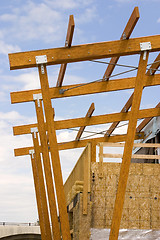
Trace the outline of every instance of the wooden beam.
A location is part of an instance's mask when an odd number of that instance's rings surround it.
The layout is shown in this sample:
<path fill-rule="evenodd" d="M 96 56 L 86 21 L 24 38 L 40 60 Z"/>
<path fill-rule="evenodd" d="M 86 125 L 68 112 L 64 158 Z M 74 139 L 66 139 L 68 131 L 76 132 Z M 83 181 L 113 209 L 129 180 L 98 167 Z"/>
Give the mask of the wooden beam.
<path fill-rule="evenodd" d="M 126 113 L 118 113 L 108 114 L 96 116 L 92 116 L 92 118 L 86 119 L 85 117 L 81 118 L 69 119 L 65 120 L 61 120 L 55 121 L 55 128 L 56 130 L 60 130 L 64 129 L 71 128 L 86 126 L 96 125 L 110 123 L 116 121 L 125 121 L 129 120 L 130 114 L 130 112 Z M 152 108 L 148 109 L 144 109 L 139 111 L 138 115 L 138 119 L 142 119 L 144 118 L 160 116 L 160 109 L 158 108 Z M 37 127 L 37 124 L 28 124 L 30 125 L 25 125 L 13 127 L 13 131 L 14 135 L 30 134 L 30 128 Z M 46 130 L 47 132 L 47 126 L 45 126 Z"/>
<path fill-rule="evenodd" d="M 120 172 L 118 187 L 116 197 L 115 203 L 112 220 L 109 240 L 117 240 L 118 238 L 120 225 L 124 202 L 126 190 L 127 183 L 129 172 L 132 154 L 132 150 L 136 131 L 136 128 L 139 110 L 141 99 L 143 88 L 143 82 L 146 70 L 149 52 L 146 53 L 146 57 L 147 58 L 143 59 L 143 53 L 141 54 L 139 64 L 136 81 L 136 84 L 133 97 L 131 112 L 128 127 L 127 135 L 124 150 L 122 162 Z"/>
<path fill-rule="evenodd" d="M 137 132 L 140 132 L 150 121 L 154 118 L 152 117 L 148 118 L 145 118 L 139 125 L 136 129 Z M 160 108 L 160 104 L 159 102 L 156 106 L 156 108 Z"/>
<path fill-rule="evenodd" d="M 53 169 L 55 185 L 57 197 L 61 226 L 62 236 L 63 240 L 71 240 L 69 221 L 67 211 L 66 201 L 65 196 L 63 184 L 62 174 L 60 160 L 59 156 L 58 147 L 55 129 L 55 125 L 53 116 L 53 112 L 51 100 L 49 93 L 49 86 L 46 65 L 43 65 L 43 71 L 41 71 L 41 65 L 39 65 L 38 68 L 42 93 L 43 102 L 46 121 L 47 129 L 49 140 L 51 156 L 52 165 Z"/>
<path fill-rule="evenodd" d="M 137 154 L 133 154 L 131 157 L 131 158 L 136 159 L 160 159 L 160 155 L 147 155 Z M 122 158 L 123 156 L 123 154 L 110 154 L 109 153 L 101 155 L 105 158 Z"/>
<path fill-rule="evenodd" d="M 130 36 L 136 24 L 139 19 L 140 15 L 139 16 L 139 11 L 138 7 L 135 7 L 130 17 L 122 34 L 120 39 L 122 40 L 129 39 Z M 108 80 L 112 73 L 115 67 L 115 64 L 118 62 L 119 58 L 120 57 L 113 57 L 112 59 L 111 57 L 110 63 L 107 68 L 103 77 L 103 79 Z"/>
<path fill-rule="evenodd" d="M 61 240 L 60 227 L 58 222 L 57 209 L 56 205 L 55 192 L 53 184 L 52 169 L 51 167 L 49 154 L 47 140 L 46 134 L 45 127 L 42 104 L 42 100 L 39 100 L 39 105 L 36 99 L 35 101 L 35 106 L 37 118 L 39 135 L 41 144 L 41 149 L 43 160 L 43 166 L 45 175 L 46 183 L 46 187 L 48 195 L 48 200 L 50 212 L 51 221 L 52 225 L 52 232 L 55 240 Z"/>
<path fill-rule="evenodd" d="M 90 118 L 92 115 L 95 109 L 95 107 L 94 103 L 92 103 L 85 117 L 88 118 Z M 75 139 L 76 141 L 80 140 L 80 138 L 82 135 L 86 126 L 84 126 L 80 127 L 80 128 Z"/>
<path fill-rule="evenodd" d="M 75 25 L 74 21 L 74 17 L 75 16 L 71 15 L 70 14 L 68 27 L 67 34 L 65 42 L 65 47 L 71 47 L 73 36 Z M 63 65 L 62 63 L 60 69 L 57 82 L 56 86 L 58 87 L 62 86 L 63 81 L 67 65 L 67 63 L 64 63 Z"/>
<path fill-rule="evenodd" d="M 146 74 L 149 75 L 154 75 L 157 69 L 159 68 L 160 64 L 160 53 L 159 53 L 152 65 L 151 65 L 149 70 L 148 70 Z"/>
<path fill-rule="evenodd" d="M 61 150 L 66 150 L 70 149 L 86 147 L 87 144 L 90 143 L 94 144 L 95 145 L 99 143 L 100 142 L 122 142 L 126 140 L 126 134 L 122 134 L 124 135 L 118 135 L 107 137 L 102 137 L 98 138 L 88 139 L 77 141 L 64 142 L 58 143 L 58 149 Z M 33 148 L 31 145 L 30 147 L 18 148 L 14 150 L 15 157 L 16 156 L 20 156 L 29 155 L 29 150 L 32 150 Z M 144 137 L 144 133 L 141 132 L 140 134 L 138 133 L 136 133 L 135 138 L 135 140 L 139 139 L 143 139 Z M 41 148 L 40 146 L 40 150 L 41 152 Z"/>
<path fill-rule="evenodd" d="M 34 180 L 35 189 L 37 204 L 38 211 L 40 223 L 40 227 L 42 236 L 42 240 L 46 240 L 47 239 L 52 240 L 51 229 L 50 225 L 48 209 L 47 202 L 46 193 L 45 189 L 43 173 L 41 159 L 39 148 L 38 137 L 37 133 L 33 133 L 32 136 L 34 148 L 34 153 L 30 154 L 31 158 L 32 168 Z"/>
<path fill-rule="evenodd" d="M 105 42 L 96 43 L 81 45 L 73 46 L 70 48 L 64 48 L 66 47 L 47 49 L 43 50 L 39 50 L 9 54 L 10 70 L 18 69 L 29 68 L 37 66 L 36 61 L 36 56 L 45 55 L 47 56 L 47 65 L 53 65 L 65 63 L 77 62 L 96 59 L 107 58 L 118 56 L 125 56 L 137 54 L 141 54 L 140 43 L 145 42 L 151 42 L 152 47 L 150 51 L 153 52 L 160 51 L 160 35 L 154 35 L 156 36 L 151 36 L 136 38 L 128 39 L 127 41 L 121 40 Z"/>
<path fill-rule="evenodd" d="M 160 144 L 156 143 L 134 143 L 133 145 L 134 147 L 147 148 L 160 148 Z M 113 143 L 105 142 L 107 143 L 103 143 L 103 147 L 124 147 L 125 143 Z"/>
<path fill-rule="evenodd" d="M 90 94 L 100 93 L 107 92 L 120 90 L 131 89 L 135 87 L 135 77 L 131 77 L 131 78 L 118 79 L 114 80 L 98 82 L 92 83 L 88 85 L 79 86 L 81 85 L 79 84 L 64 86 L 63 87 L 64 90 L 68 89 L 71 89 L 70 90 L 66 91 L 62 94 L 58 93 L 61 88 L 54 87 L 49 89 L 50 95 L 52 99 L 68 97 Z M 29 102 L 34 101 L 33 98 L 33 94 L 37 94 L 41 93 L 41 92 L 40 88 L 36 90 L 22 91 L 16 92 L 12 92 L 11 95 L 11 102 L 12 104 L 16 103 Z M 144 85 L 145 87 L 159 85 L 160 83 L 160 74 L 155 74 L 157 75 L 150 76 L 146 76 L 145 79 Z M 74 88 L 72 89 L 69 88 Z"/>

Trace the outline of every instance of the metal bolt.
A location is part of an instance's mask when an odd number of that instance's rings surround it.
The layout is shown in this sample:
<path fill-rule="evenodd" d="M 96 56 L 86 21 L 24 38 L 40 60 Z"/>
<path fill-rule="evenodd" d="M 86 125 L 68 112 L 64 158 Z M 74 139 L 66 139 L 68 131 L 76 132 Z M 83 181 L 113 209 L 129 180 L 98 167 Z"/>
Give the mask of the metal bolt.
<path fill-rule="evenodd" d="M 54 57 L 51 58 L 54 59 Z"/>
<path fill-rule="evenodd" d="M 31 60 L 28 61 L 31 62 Z"/>
<path fill-rule="evenodd" d="M 69 53 L 68 56 L 69 57 L 70 57 Z"/>
<path fill-rule="evenodd" d="M 111 52 L 111 50 L 108 51 Z"/>

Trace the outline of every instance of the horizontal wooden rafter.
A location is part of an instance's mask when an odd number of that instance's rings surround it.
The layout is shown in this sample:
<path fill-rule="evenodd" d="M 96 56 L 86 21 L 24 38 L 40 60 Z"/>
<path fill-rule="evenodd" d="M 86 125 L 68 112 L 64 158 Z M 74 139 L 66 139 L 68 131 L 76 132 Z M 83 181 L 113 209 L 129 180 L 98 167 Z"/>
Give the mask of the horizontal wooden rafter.
<path fill-rule="evenodd" d="M 73 36 L 75 24 L 74 23 L 74 17 L 75 16 L 71 15 L 70 14 L 68 27 L 67 34 L 65 43 L 65 47 L 71 47 Z M 64 77 L 67 65 L 65 62 L 63 65 L 62 63 L 60 69 L 57 82 L 56 86 L 58 87 L 62 86 L 62 84 Z"/>
<path fill-rule="evenodd" d="M 160 144 L 158 143 L 134 143 L 133 145 L 134 147 L 147 148 L 160 148 Z M 103 147 L 124 147 L 125 143 L 116 143 L 104 142 L 103 145 Z"/>
<path fill-rule="evenodd" d="M 58 143 L 58 149 L 61 150 L 66 150 L 70 149 L 86 147 L 86 146 L 89 142 L 92 143 L 96 144 L 100 142 L 121 142 L 125 141 L 126 137 L 126 134 L 122 135 L 117 135 L 109 137 L 104 137 L 88 139 L 78 141 L 74 141 Z M 31 145 L 30 147 L 18 148 L 14 150 L 15 156 L 20 156 L 29 155 L 29 150 L 32 150 L 33 148 Z M 135 138 L 135 140 L 139 139 L 143 139 L 144 137 L 144 133 L 142 132 L 140 133 L 136 133 Z M 40 150 L 41 152 L 41 149 Z"/>
<path fill-rule="evenodd" d="M 122 34 L 120 39 L 122 40 L 126 39 L 130 39 L 129 38 L 136 24 L 139 19 L 140 15 L 139 16 L 139 11 L 138 7 L 135 7 L 130 17 Z M 119 58 L 120 57 L 113 57 L 112 59 L 111 57 L 110 63 L 107 68 L 103 77 L 106 80 L 108 80 L 112 73 L 115 67 L 115 64 L 118 62 Z"/>
<path fill-rule="evenodd" d="M 31 68 L 37 66 L 35 56 L 46 55 L 47 57 L 47 65 L 54 65 L 58 64 L 76 62 L 96 59 L 107 58 L 118 56 L 124 56 L 137 54 L 141 54 L 140 43 L 145 42 L 150 42 L 152 47 L 150 51 L 153 52 L 160 51 L 160 35 L 154 35 L 156 36 L 151 36 L 136 38 L 129 39 L 125 41 L 124 40 L 120 40 L 104 42 L 96 43 L 81 45 L 73 46 L 69 48 L 64 48 L 66 47 L 48 49 L 42 50 L 38 50 L 25 52 L 13 53 L 9 54 L 10 69 L 12 70 L 16 69 Z"/>
<path fill-rule="evenodd" d="M 95 125 L 108 123 L 116 121 L 125 121 L 129 120 L 129 118 L 130 112 L 126 113 L 118 113 L 108 114 L 96 116 L 92 116 L 92 118 L 88 118 L 82 117 L 84 118 L 79 118 L 63 120 L 55 121 L 55 126 L 56 130 L 78 127 Z M 148 109 L 144 109 L 139 111 L 138 118 L 141 119 L 148 117 L 155 116 L 160 116 L 160 109 L 158 108 L 152 108 Z M 28 134 L 30 133 L 30 129 L 34 127 L 37 127 L 37 124 L 28 124 L 30 125 L 25 125 L 13 127 L 13 131 L 14 135 Z"/>
<path fill-rule="evenodd" d="M 145 155 L 137 154 L 133 154 L 131 158 L 136 159 L 160 159 L 160 155 Z M 108 154 L 103 154 L 103 157 L 106 158 L 122 158 L 123 156 L 123 154 L 114 154 L 106 153 Z"/>
<path fill-rule="evenodd" d="M 95 109 L 95 107 L 94 103 L 92 103 L 85 117 L 87 118 L 91 117 Z M 77 142 L 79 140 L 83 133 L 86 126 L 84 126 L 80 127 L 80 128 L 75 139 Z"/>
<path fill-rule="evenodd" d="M 79 84 L 64 86 L 63 87 L 64 90 L 71 89 L 61 94 L 59 92 L 60 88 L 54 87 L 50 88 L 50 95 L 52 99 L 76 96 L 91 94 L 106 92 L 115 91 L 120 90 L 131 89 L 135 87 L 135 82 L 136 78 L 134 77 L 130 77 L 132 78 L 127 78 L 114 80 L 91 83 L 90 84 L 78 87 L 80 85 Z M 33 98 L 33 94 L 37 94 L 41 92 L 40 88 L 36 90 L 30 90 L 26 91 L 12 92 L 11 95 L 11 104 L 18 103 L 34 101 Z M 155 74 L 157 75 L 150 76 L 146 76 L 144 82 L 144 87 L 151 86 L 159 85 L 160 83 L 160 74 Z M 72 89 L 69 88 L 74 88 Z"/>

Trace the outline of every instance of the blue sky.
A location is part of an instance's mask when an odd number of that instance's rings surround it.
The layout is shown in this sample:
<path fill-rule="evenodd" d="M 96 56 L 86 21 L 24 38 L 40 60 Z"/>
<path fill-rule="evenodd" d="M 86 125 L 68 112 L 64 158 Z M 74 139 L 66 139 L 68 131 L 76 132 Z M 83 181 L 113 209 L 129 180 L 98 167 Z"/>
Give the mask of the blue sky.
<path fill-rule="evenodd" d="M 28 146 L 32 145 L 31 136 L 25 136 L 13 137 L 12 130 L 12 126 L 36 122 L 35 114 L 34 103 L 30 103 L 11 105 L 10 100 L 10 92 L 24 90 L 39 88 L 39 82 L 37 69 L 33 69 L 10 71 L 9 68 L 8 53 L 20 51 L 59 47 L 64 46 L 69 16 L 72 13 L 75 18 L 75 31 L 73 39 L 73 45 L 96 42 L 115 40 L 119 39 L 128 20 L 135 6 L 139 6 L 140 18 L 134 31 L 131 37 L 139 37 L 143 36 L 156 35 L 160 33 L 160 0 L 144 0 L 140 1 L 132 0 L 114 0 L 110 1 L 102 0 L 40 0 L 37 1 L 7 0 L 1 2 L 0 13 L 0 109 L 0 167 L 0 221 L 6 221 L 33 222 L 38 218 L 37 214 L 33 183 L 30 160 L 29 156 L 23 157 L 15 158 L 13 152 L 13 148 Z M 132 92 L 131 89 L 127 91 L 101 94 L 79 97 L 64 99 L 54 100 L 53 105 L 55 109 L 56 119 L 64 119 L 83 116 L 85 115 L 91 103 L 94 102 L 96 108 L 94 115 L 111 113 L 120 111 Z M 68 64 L 64 84 L 87 82 L 102 78 L 107 65 L 88 62 Z M 60 153 L 64 180 L 66 178 L 82 150 L 76 150 L 64 151 Z M 144 90 L 141 107 L 142 108 L 154 107 L 159 101 L 158 87 L 153 87 Z M 59 66 L 50 66 L 48 69 L 50 86 L 55 86 L 59 69 Z M 68 130 L 57 132 L 58 141 L 67 141 L 75 138 L 75 132 Z M 122 57 L 119 61 L 119 63 L 137 66 L 139 57 L 133 56 L 131 57 Z M 91 127 L 87 129 L 99 131 L 106 129 L 107 125 L 106 126 Z M 157 54 L 150 54 L 149 62 L 153 61 Z M 115 73 L 125 70 L 117 67 L 114 72 Z M 136 72 L 129 74 L 121 77 L 135 76 Z"/>

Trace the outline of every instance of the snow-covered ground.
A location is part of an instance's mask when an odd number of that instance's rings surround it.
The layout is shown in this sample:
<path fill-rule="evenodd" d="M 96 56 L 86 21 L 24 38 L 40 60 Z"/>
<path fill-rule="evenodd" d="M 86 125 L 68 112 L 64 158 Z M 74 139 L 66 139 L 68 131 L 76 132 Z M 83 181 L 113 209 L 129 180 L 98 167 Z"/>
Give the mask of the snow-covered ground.
<path fill-rule="evenodd" d="M 138 239 L 145 240 L 160 240 L 160 229 L 159 231 L 155 230 L 135 230 L 121 229 L 120 232 L 118 240 L 140 240 Z M 91 229 L 91 235 L 90 240 L 108 240 L 109 238 L 109 229 Z"/>

